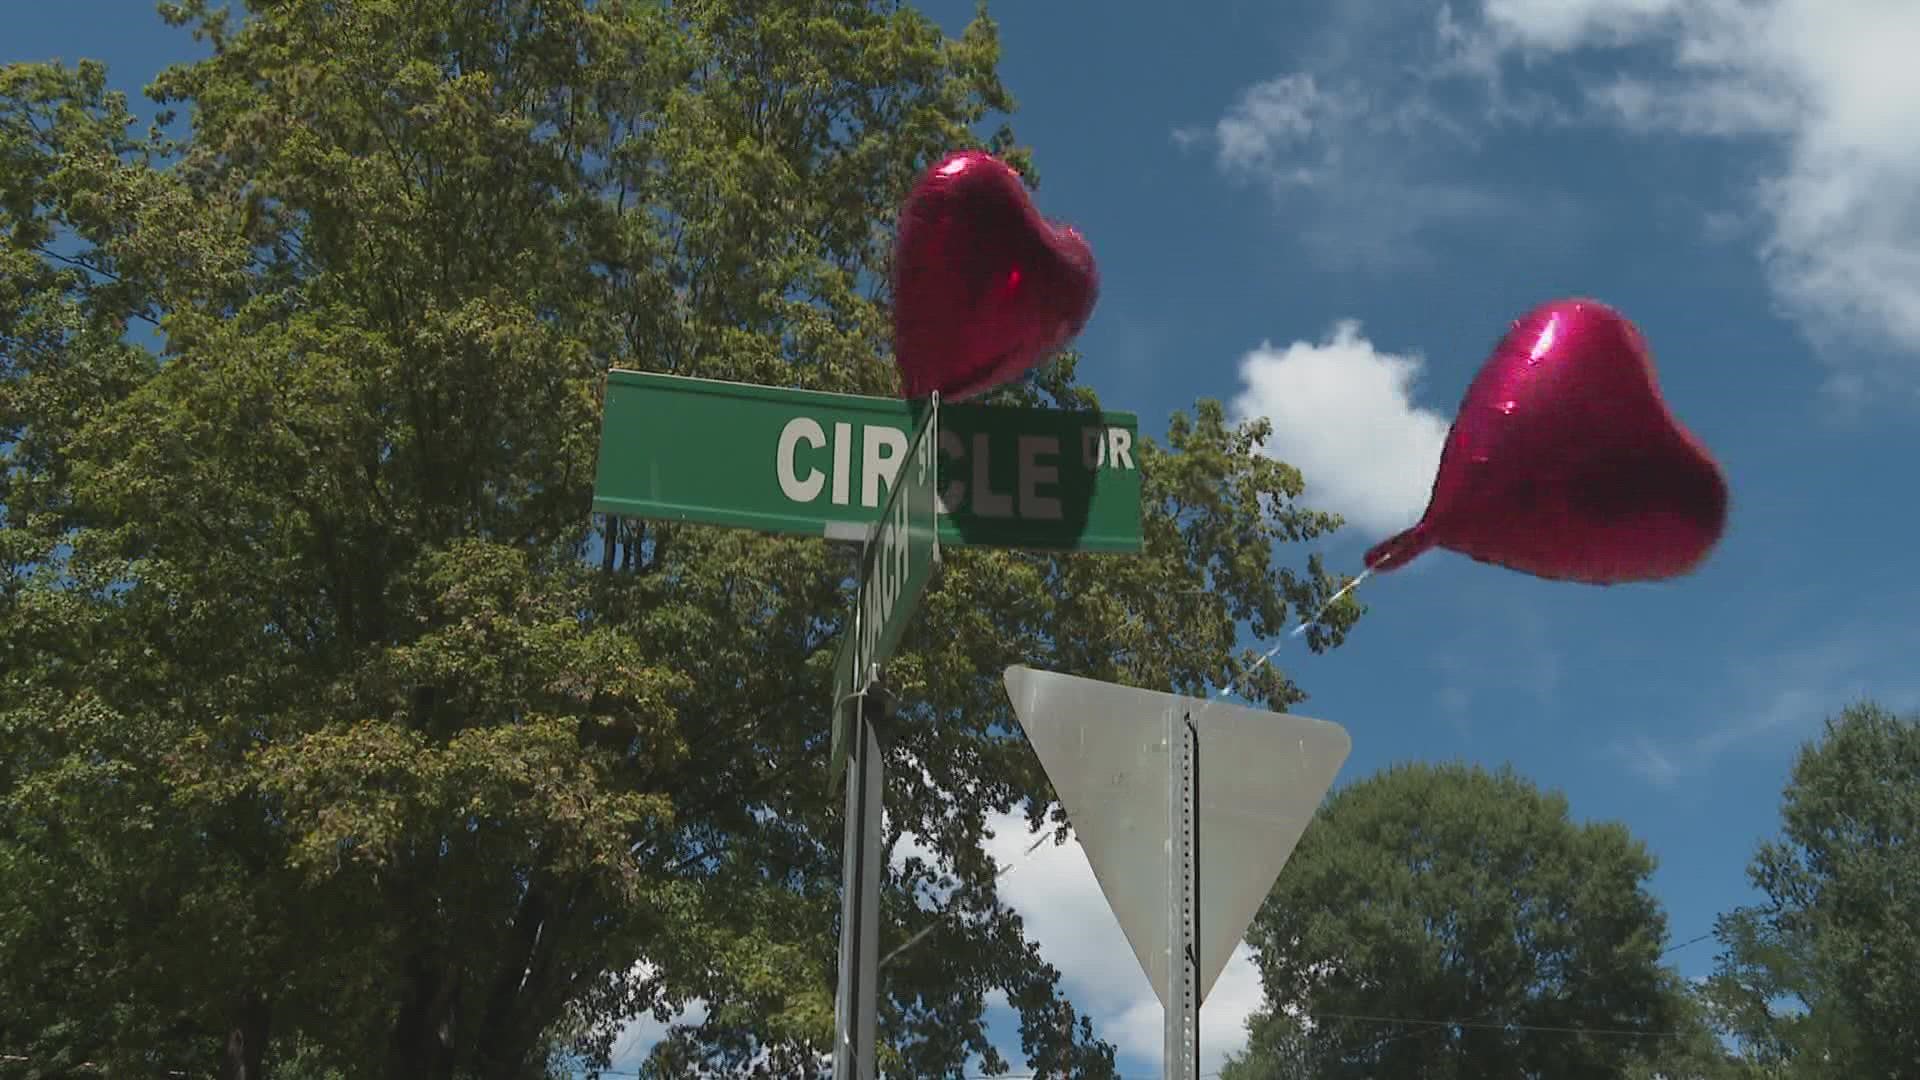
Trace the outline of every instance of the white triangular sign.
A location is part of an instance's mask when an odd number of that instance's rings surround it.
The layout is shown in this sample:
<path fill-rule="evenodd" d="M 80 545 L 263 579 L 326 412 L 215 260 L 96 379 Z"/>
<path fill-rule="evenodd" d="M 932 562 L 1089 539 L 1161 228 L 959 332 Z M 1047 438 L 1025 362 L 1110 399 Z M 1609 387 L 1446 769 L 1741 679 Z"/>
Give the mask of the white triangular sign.
<path fill-rule="evenodd" d="M 1200 994 L 1208 994 L 1341 768 L 1352 746 L 1345 729 L 1330 723 L 1016 666 L 1006 670 L 1005 681 L 1016 716 L 1051 780 L 1110 907 L 1164 1007 L 1168 981 L 1170 808 L 1172 752 L 1168 739 L 1169 709 L 1193 716 L 1199 734 Z"/>

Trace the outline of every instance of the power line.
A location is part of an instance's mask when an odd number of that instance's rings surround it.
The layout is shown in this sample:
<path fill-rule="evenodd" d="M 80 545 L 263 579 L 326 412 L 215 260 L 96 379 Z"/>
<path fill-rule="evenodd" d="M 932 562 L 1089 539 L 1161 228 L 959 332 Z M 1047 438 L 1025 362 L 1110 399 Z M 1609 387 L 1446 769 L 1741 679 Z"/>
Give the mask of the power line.
<path fill-rule="evenodd" d="M 1663 957 L 1674 952 L 1700 942 L 1715 937 L 1715 931 L 1708 931 L 1689 939 L 1670 946 L 1663 950 L 1659 955 Z"/>
<path fill-rule="evenodd" d="M 1641 1029 L 1536 1025 L 1490 1021 L 1394 1017 L 1315 1011 L 1305 1013 L 1304 1018 L 1310 1020 L 1322 1018 L 1397 1025 L 1443 1028 L 1469 1028 L 1556 1034 L 1651 1038 L 1681 1037 L 1688 1033 L 1677 1031 L 1650 1031 Z"/>

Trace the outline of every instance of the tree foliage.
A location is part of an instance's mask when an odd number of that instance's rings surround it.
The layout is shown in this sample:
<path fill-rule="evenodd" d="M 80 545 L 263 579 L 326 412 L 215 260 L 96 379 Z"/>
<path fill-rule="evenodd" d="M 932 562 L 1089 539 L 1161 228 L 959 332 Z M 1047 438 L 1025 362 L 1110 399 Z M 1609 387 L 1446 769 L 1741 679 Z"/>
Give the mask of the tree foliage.
<path fill-rule="evenodd" d="M 1251 1022 L 1249 1051 L 1225 1070 L 1226 1077 L 1600 1078 L 1676 1060 L 1679 1032 L 1696 1045 L 1705 1033 L 1673 976 L 1659 962 L 1666 920 L 1645 886 L 1655 864 L 1642 845 L 1616 824 L 1574 824 L 1563 797 L 1542 792 L 1508 771 L 1489 773 L 1477 767 L 1409 765 L 1390 769 L 1337 791 L 1305 834 L 1248 933 L 1269 1003 Z"/>
<path fill-rule="evenodd" d="M 1765 900 L 1722 916 L 1715 931 L 1724 951 L 1710 989 L 1729 1029 L 1750 1057 L 1781 1075 L 1811 1078 L 1912 1076 L 1920 1051 L 1920 849 L 1920 721 L 1865 704 L 1847 709 L 1827 724 L 1822 738 L 1802 748 L 1783 798 L 1781 836 L 1760 845 L 1748 873 Z"/>
<path fill-rule="evenodd" d="M 676 1030 L 652 1063 L 659 1075 L 805 1072 L 831 1040 L 840 821 L 825 788 L 829 662 L 850 600 L 852 556 L 823 543 L 590 515 L 602 376 L 610 366 L 853 392 L 894 393 L 885 314 L 890 212 L 919 170 L 1012 108 L 985 9 L 958 38 L 885 0 L 358 0 L 252 0 L 238 17 L 191 0 L 162 11 L 208 46 L 206 58 L 160 73 L 150 92 L 191 124 L 185 136 L 141 131 L 97 64 L 0 69 L 0 896 L 0 1047 L 43 1076 L 90 1064 L 118 1075 L 536 1077 L 563 1053 L 603 1063 L 628 1018 L 704 1000 L 705 1020 Z M 1153 687 L 1201 690 L 1251 664 L 1239 633 L 1276 634 L 1339 586 L 1316 563 L 1286 569 L 1274 549 L 1338 525 L 1299 506 L 1301 476 L 1259 451 L 1264 432 L 1205 402 L 1141 448 L 1147 553 L 1128 558 L 956 549 L 891 674 L 912 706 L 894 749 L 888 843 L 910 834 L 935 854 L 894 864 L 885 886 L 884 948 L 935 928 L 885 972 L 885 1064 L 927 1078 L 1001 1066 L 983 1030 L 986 995 L 1000 990 L 1018 1010 L 1028 1064 L 1050 1075 L 1110 1076 L 1113 1059 L 997 896 L 979 844 L 991 814 L 1023 809 L 1040 829 L 1051 804 L 1037 761 L 1012 727 L 997 673 L 1017 661 Z M 1045 408 L 1093 404 L 1070 356 L 1002 398 Z M 1277 670 L 1243 680 L 1252 699 L 1283 708 L 1302 693 Z M 1346 601 L 1309 640 L 1335 646 L 1360 609 Z M 1032 170 L 1001 126 L 984 142 Z"/>

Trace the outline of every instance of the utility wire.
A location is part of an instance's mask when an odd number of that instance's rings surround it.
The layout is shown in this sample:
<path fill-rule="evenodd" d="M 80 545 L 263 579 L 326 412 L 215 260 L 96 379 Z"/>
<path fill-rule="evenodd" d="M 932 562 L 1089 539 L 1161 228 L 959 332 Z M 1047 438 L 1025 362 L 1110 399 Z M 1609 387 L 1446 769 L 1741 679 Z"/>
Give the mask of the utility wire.
<path fill-rule="evenodd" d="M 1692 945 L 1709 939 L 1715 936 L 1713 931 L 1709 931 L 1670 946 L 1663 950 L 1659 955 L 1663 957 L 1674 952 Z"/>
<path fill-rule="evenodd" d="M 1682 1031 L 1594 1027 L 1535 1025 L 1489 1021 L 1395 1017 L 1316 1011 L 1305 1012 L 1305 1019 L 1330 1019 L 1396 1025 L 1444 1028 L 1465 1028 L 1557 1034 L 1647 1038 L 1679 1037 L 1688 1034 Z"/>

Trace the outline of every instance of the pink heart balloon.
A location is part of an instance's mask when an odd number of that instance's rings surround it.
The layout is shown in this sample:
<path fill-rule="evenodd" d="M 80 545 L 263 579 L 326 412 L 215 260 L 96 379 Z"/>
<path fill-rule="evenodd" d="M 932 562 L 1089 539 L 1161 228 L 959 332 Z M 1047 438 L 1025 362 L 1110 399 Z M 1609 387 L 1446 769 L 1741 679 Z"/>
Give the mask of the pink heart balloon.
<path fill-rule="evenodd" d="M 1729 492 L 1721 470 L 1701 444 L 1672 416 L 1661 395 L 1651 357 L 1638 330 L 1615 310 L 1591 300 L 1560 300 L 1537 307 L 1515 323 L 1470 385 L 1445 445 L 1428 508 L 1419 524 L 1371 549 L 1365 557 L 1368 568 L 1391 569 L 1436 546 L 1544 578 L 1604 584 L 1665 579 L 1689 572 L 1704 560 L 1724 532 Z"/>
<path fill-rule="evenodd" d="M 937 391 L 948 400 L 962 400 L 1015 380 L 1059 350 L 1084 328 L 1098 297 L 1098 277 L 1090 247 L 1075 229 L 1048 223 L 1034 207 L 1016 171 L 982 151 L 950 154 L 926 173 L 911 192 L 901 213 L 894 269 L 894 351 L 906 398 L 920 398 Z"/>

